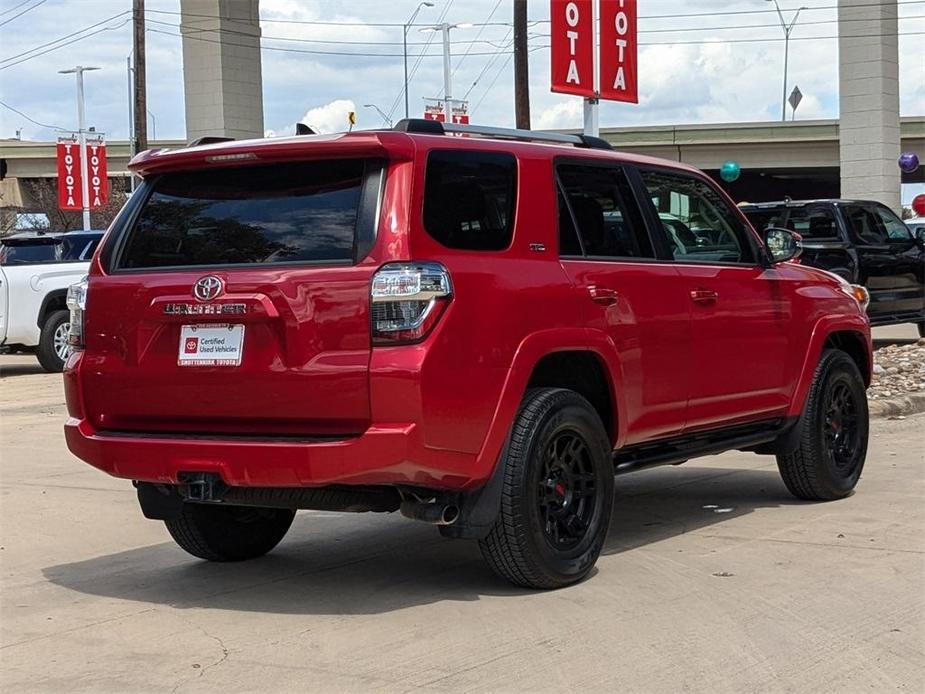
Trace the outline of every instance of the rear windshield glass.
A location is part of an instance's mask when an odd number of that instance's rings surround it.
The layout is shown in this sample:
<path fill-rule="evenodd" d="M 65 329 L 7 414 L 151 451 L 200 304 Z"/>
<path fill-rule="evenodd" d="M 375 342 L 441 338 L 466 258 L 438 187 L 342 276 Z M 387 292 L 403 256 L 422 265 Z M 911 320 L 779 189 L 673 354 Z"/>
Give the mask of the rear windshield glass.
<path fill-rule="evenodd" d="M 353 259 L 358 211 L 365 165 L 363 160 L 328 160 L 164 174 L 153 181 L 153 189 L 128 237 L 119 265 L 123 268 L 138 268 L 295 262 L 347 261 Z"/>
<path fill-rule="evenodd" d="M 425 227 L 430 236 L 446 247 L 459 249 L 488 251 L 505 249 L 510 245 L 512 237 L 516 182 L 516 163 L 513 155 L 502 153 L 439 150 L 429 153 L 427 164 L 423 213 Z"/>
<path fill-rule="evenodd" d="M 7 265 L 25 264 L 49 262 L 55 262 L 59 260 L 56 244 L 50 243 L 5 245 L 0 246 L 0 264 Z"/>

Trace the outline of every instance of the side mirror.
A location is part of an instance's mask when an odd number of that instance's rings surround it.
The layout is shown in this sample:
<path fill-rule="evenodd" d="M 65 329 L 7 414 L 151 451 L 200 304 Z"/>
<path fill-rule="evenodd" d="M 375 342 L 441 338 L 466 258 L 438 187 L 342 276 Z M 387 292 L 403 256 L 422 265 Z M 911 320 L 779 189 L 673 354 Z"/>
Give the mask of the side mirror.
<path fill-rule="evenodd" d="M 925 244 L 925 226 L 920 226 L 916 228 L 915 234 L 915 238 L 921 243 Z"/>
<path fill-rule="evenodd" d="M 787 229 L 771 227 L 765 230 L 764 234 L 765 238 L 765 243 L 769 258 L 772 264 L 776 264 L 798 258 L 801 254 L 803 249 L 802 244 L 802 237 L 798 234 Z"/>

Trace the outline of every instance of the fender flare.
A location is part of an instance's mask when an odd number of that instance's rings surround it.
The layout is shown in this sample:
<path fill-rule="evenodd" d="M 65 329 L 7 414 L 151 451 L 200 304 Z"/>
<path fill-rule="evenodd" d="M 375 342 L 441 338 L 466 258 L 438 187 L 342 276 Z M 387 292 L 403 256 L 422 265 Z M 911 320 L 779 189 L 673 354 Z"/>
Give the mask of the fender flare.
<path fill-rule="evenodd" d="M 801 417 L 817 366 L 821 357 L 826 341 L 834 332 L 853 332 L 858 334 L 864 342 L 867 348 L 869 364 L 868 368 L 872 368 L 872 345 L 869 321 L 866 317 L 859 314 L 838 314 L 821 317 L 814 325 L 798 381 L 791 401 L 788 417 Z M 871 373 L 866 373 L 864 378 L 869 381 Z"/>
<path fill-rule="evenodd" d="M 52 301 L 56 301 L 59 299 L 66 301 L 67 293 L 68 289 L 55 289 L 48 292 L 43 299 L 38 313 L 36 317 L 36 325 L 41 329 L 45 322 L 49 305 Z"/>
<path fill-rule="evenodd" d="M 582 351 L 591 352 L 600 359 L 607 375 L 614 416 L 614 448 L 625 438 L 625 419 L 617 414 L 624 411 L 625 401 L 623 394 L 623 372 L 615 345 L 605 332 L 580 328 L 558 328 L 538 331 L 530 334 L 518 346 L 503 385 L 500 397 L 476 461 L 476 468 L 485 472 L 484 479 L 490 477 L 495 468 L 512 423 L 534 369 L 543 357 L 557 352 L 572 351 Z"/>

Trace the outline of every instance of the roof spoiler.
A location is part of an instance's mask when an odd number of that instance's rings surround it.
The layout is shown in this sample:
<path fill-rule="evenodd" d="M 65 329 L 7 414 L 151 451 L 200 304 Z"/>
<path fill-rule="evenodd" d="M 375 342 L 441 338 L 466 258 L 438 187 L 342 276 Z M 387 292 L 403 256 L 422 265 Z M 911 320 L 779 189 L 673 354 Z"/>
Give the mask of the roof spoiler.
<path fill-rule="evenodd" d="M 203 136 L 190 141 L 187 146 L 192 147 L 203 145 L 214 144 L 225 142 L 233 141 L 236 139 L 232 137 L 216 136 Z"/>
<path fill-rule="evenodd" d="M 394 126 L 393 130 L 404 132 L 437 135 L 444 135 L 448 133 L 457 133 L 482 136 L 486 137 L 526 141 L 568 144 L 578 147 L 605 150 L 613 150 L 610 143 L 600 138 L 587 135 L 579 135 L 562 133 L 493 127 L 489 126 L 466 125 L 421 119 L 402 119 Z"/>

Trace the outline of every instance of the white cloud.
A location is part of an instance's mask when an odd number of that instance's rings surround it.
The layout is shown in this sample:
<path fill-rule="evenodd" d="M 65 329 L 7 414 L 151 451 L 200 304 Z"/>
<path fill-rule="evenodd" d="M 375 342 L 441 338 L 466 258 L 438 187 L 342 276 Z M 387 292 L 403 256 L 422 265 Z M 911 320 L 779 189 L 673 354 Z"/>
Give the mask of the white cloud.
<path fill-rule="evenodd" d="M 316 133 L 325 134 L 346 131 L 349 126 L 348 115 L 351 111 L 356 113 L 356 105 L 351 99 L 338 99 L 323 105 L 308 109 L 298 122 L 307 125 Z M 296 122 L 281 128 L 266 131 L 265 136 L 270 137 L 294 135 L 296 128 Z"/>

